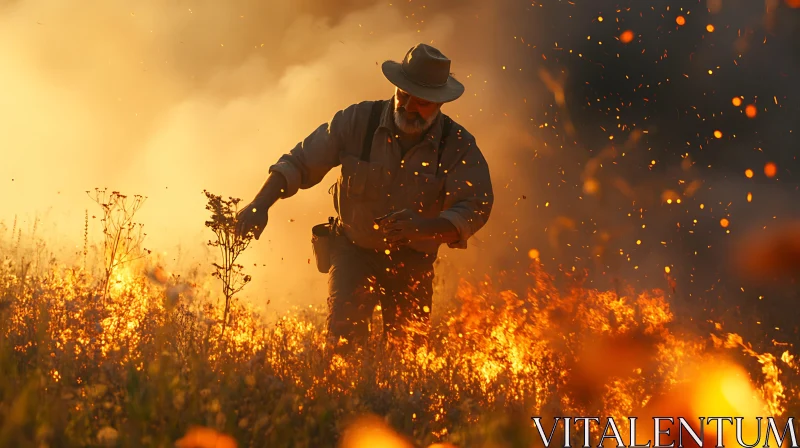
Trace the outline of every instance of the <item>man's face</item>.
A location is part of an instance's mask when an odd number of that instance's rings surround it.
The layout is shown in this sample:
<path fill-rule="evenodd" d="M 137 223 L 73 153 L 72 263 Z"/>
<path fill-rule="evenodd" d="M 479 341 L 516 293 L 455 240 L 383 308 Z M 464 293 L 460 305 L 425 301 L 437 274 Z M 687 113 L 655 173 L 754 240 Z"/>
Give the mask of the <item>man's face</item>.
<path fill-rule="evenodd" d="M 394 103 L 394 117 L 395 123 L 402 132 L 413 135 L 422 133 L 426 131 L 437 117 L 442 103 L 434 103 L 414 96 L 396 87 Z"/>

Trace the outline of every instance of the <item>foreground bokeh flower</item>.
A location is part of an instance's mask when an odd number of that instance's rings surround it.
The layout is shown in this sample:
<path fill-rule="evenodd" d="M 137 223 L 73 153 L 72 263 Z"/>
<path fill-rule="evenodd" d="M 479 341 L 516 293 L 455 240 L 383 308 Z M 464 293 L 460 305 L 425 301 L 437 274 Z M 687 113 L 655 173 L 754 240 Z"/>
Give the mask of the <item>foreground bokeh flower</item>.
<path fill-rule="evenodd" d="M 379 417 L 372 415 L 368 415 L 359 418 L 350 424 L 341 441 L 340 448 L 413 448 L 412 444 L 393 430 Z"/>
<path fill-rule="evenodd" d="M 184 437 L 176 441 L 175 448 L 237 448 L 237 443 L 233 438 L 227 435 L 220 433 L 213 429 L 205 427 L 192 427 Z"/>
<path fill-rule="evenodd" d="M 736 252 L 737 256 L 734 260 L 735 267 L 739 274 L 749 279 L 759 281 L 767 281 L 777 278 L 785 278 L 800 275 L 800 221 L 794 221 L 762 229 L 753 230 L 740 241 Z"/>

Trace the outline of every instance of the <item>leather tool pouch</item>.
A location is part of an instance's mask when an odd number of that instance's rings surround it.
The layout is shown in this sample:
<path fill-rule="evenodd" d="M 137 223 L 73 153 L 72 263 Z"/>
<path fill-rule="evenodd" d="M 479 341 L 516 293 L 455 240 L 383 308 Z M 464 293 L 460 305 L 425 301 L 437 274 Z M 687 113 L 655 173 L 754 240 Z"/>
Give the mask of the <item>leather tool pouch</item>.
<path fill-rule="evenodd" d="M 317 268 L 320 273 L 329 273 L 331 266 L 331 247 L 336 234 L 336 218 L 330 217 L 328 223 L 318 224 L 312 228 L 312 246 L 315 258 Z"/>

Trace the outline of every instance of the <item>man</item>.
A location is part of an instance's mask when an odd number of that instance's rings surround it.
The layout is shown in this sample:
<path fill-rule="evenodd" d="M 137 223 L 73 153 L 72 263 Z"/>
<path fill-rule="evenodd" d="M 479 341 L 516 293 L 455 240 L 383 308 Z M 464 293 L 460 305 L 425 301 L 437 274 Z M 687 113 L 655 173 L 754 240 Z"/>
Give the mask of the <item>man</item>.
<path fill-rule="evenodd" d="M 362 343 L 368 336 L 370 318 L 376 305 L 381 304 L 385 335 L 417 344 L 425 342 L 432 305 L 434 263 L 441 243 L 453 248 L 466 248 L 468 239 L 487 222 L 493 203 L 493 193 L 487 164 L 472 135 L 440 111 L 441 106 L 460 97 L 464 91 L 463 85 L 450 75 L 450 60 L 430 45 L 419 44 L 408 51 L 402 63 L 387 60 L 382 67 L 384 75 L 396 87 L 392 100 L 354 104 L 336 113 L 331 122 L 322 125 L 270 168 L 270 176 L 254 200 L 239 213 L 239 233 L 253 232 L 257 240 L 267 223 L 269 208 L 280 198 L 288 198 L 299 190 L 316 186 L 332 168 L 341 165 L 341 175 L 332 189 L 337 216 L 336 235 L 331 242 L 328 333 L 337 344 Z"/>

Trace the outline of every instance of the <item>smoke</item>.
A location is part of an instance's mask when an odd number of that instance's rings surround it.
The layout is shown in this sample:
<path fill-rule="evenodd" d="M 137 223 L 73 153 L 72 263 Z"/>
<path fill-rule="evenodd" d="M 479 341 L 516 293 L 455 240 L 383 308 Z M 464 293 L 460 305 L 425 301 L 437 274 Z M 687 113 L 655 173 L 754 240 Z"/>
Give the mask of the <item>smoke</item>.
<path fill-rule="evenodd" d="M 81 6 L 32 0 L 4 3 L 0 23 L 0 79 L 5 93 L 0 97 L 0 132 L 2 143 L 0 218 L 9 224 L 17 217 L 19 226 L 30 233 L 38 216 L 37 233 L 74 254 L 82 247 L 84 213 L 88 208 L 90 237 L 100 238 L 99 210 L 84 192 L 96 187 L 149 197 L 136 218 L 146 226 L 145 246 L 158 253 L 177 270 L 207 265 L 210 256 L 203 244 L 212 235 L 202 226 L 206 217 L 203 189 L 249 201 L 264 182 L 269 166 L 338 110 L 358 101 L 391 97 L 393 89 L 378 68 L 385 59 L 399 60 L 418 41 L 437 45 L 454 59 L 453 70 L 468 87 L 468 98 L 445 109 L 464 125 L 483 121 L 482 129 L 491 129 L 491 121 L 471 119 L 495 100 L 475 97 L 491 91 L 480 54 L 491 50 L 462 44 L 464 17 L 485 7 L 464 5 L 458 13 L 444 11 L 408 18 L 409 11 L 381 2 L 353 1 L 334 7 L 327 2 L 173 2 L 84 2 Z M 278 203 L 270 213 L 270 227 L 249 252 L 244 264 L 256 280 L 245 292 L 258 306 L 270 299 L 274 310 L 319 303 L 325 296 L 326 277 L 314 271 L 309 229 L 333 213 L 327 190 L 337 174 L 335 169 L 318 187 Z M 489 160 L 499 158 L 484 134 Z"/>

